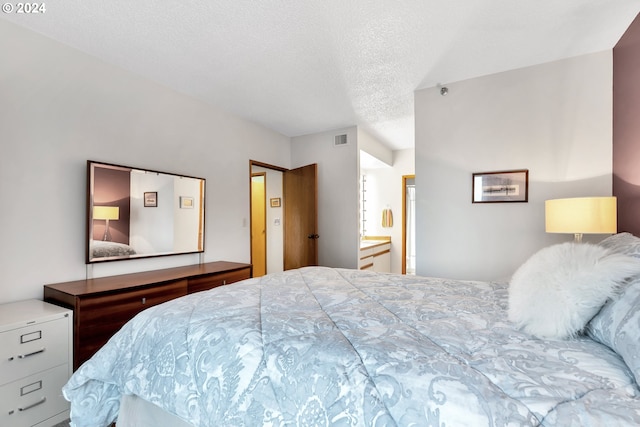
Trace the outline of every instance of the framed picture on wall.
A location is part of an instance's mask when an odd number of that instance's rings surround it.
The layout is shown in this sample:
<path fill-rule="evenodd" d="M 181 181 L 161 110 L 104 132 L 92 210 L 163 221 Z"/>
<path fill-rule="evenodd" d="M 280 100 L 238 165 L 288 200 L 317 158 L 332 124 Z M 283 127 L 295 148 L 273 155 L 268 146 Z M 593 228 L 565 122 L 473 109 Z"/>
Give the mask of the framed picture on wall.
<path fill-rule="evenodd" d="M 194 207 L 194 199 L 193 197 L 189 197 L 181 196 L 180 199 L 180 208 L 183 209 L 193 209 Z"/>
<path fill-rule="evenodd" d="M 158 203 L 157 196 L 157 192 L 145 192 L 144 195 L 144 207 L 157 207 L 157 201 Z"/>
<path fill-rule="evenodd" d="M 495 203 L 518 202 L 528 202 L 528 169 L 517 170 L 490 172 L 472 173 L 472 203 Z"/>

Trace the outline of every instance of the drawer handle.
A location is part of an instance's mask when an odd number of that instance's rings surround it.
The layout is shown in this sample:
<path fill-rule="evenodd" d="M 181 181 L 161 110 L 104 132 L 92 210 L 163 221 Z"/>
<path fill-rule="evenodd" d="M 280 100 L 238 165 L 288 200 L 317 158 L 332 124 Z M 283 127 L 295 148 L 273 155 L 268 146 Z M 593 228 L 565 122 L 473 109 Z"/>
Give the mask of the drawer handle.
<path fill-rule="evenodd" d="M 42 353 L 45 351 L 45 348 L 41 348 L 40 350 L 35 351 L 31 353 L 24 354 L 18 355 L 19 360 L 20 359 L 23 359 L 28 357 Z"/>
<path fill-rule="evenodd" d="M 18 409 L 20 412 L 25 411 L 46 402 L 46 397 L 42 397 L 41 400 L 38 401 L 34 403 L 23 408 L 18 408 Z"/>

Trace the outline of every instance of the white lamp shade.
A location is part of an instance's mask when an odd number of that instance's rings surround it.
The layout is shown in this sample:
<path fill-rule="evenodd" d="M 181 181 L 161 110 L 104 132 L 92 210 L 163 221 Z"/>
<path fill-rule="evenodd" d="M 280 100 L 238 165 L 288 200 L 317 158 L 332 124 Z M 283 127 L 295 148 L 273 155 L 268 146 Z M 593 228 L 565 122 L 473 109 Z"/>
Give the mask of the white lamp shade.
<path fill-rule="evenodd" d="M 586 197 L 584 198 L 574 198 L 547 200 L 545 203 L 545 228 L 547 233 L 588 234 L 613 234 L 617 232 L 617 201 L 616 197 Z"/>
<path fill-rule="evenodd" d="M 94 206 L 93 211 L 93 219 L 102 220 L 119 220 L 119 207 L 115 206 Z"/>

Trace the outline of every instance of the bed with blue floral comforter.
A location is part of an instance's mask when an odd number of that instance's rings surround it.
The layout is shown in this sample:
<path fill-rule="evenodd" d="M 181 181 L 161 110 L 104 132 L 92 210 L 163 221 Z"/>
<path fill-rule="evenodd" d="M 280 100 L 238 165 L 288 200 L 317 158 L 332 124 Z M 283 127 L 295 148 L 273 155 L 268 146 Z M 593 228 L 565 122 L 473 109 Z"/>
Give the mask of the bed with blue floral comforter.
<path fill-rule="evenodd" d="M 183 297 L 145 310 L 132 320 L 74 374 L 62 392 L 71 402 L 72 426 L 106 426 L 117 418 L 121 395 L 136 395 L 195 426 L 558 426 L 640 425 L 640 392 L 628 367 L 616 352 L 584 336 L 568 340 L 540 340 L 518 330 L 507 319 L 508 284 L 451 280 L 318 267 L 310 267 L 248 280 Z"/>

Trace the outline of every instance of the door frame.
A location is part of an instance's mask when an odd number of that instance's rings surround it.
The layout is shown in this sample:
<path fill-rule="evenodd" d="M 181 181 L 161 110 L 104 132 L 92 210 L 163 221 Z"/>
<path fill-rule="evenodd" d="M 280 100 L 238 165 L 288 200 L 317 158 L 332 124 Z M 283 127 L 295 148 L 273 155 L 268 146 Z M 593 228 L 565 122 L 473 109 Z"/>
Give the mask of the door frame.
<path fill-rule="evenodd" d="M 258 161 L 253 160 L 249 160 L 249 210 L 250 214 L 249 219 L 250 234 L 253 226 L 252 203 L 251 185 L 252 186 L 251 180 L 253 173 L 254 175 L 253 168 L 254 166 L 281 172 L 283 173 L 289 169 L 278 166 Z M 250 261 L 253 265 L 253 242 L 250 236 Z M 268 239 L 267 241 L 267 247 L 268 245 Z"/>

